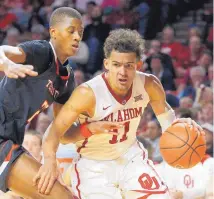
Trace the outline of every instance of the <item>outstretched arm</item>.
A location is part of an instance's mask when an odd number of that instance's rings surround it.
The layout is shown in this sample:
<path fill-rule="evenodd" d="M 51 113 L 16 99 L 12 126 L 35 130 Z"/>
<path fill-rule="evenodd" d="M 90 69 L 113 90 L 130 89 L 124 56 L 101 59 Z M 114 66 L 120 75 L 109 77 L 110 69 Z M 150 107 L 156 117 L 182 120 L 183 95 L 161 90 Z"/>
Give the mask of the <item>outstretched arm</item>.
<path fill-rule="evenodd" d="M 20 48 L 19 47 L 5 46 L 1 46 L 0 49 L 0 71 L 3 71 L 7 77 L 12 78 L 24 77 L 27 75 L 33 76 L 37 76 L 38 74 L 37 72 L 33 71 L 33 67 L 32 65 L 28 65 L 16 64 L 19 63 L 24 63 L 26 60 L 26 55 L 24 51 Z"/>

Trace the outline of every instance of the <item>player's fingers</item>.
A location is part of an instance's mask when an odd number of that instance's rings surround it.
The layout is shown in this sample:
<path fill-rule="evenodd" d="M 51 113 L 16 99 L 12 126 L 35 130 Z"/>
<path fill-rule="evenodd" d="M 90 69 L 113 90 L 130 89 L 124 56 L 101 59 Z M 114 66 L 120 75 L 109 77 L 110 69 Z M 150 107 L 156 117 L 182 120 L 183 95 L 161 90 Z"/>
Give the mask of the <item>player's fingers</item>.
<path fill-rule="evenodd" d="M 192 120 L 192 124 L 195 130 L 196 129 L 199 131 L 200 135 L 205 135 L 205 134 L 201 126 L 197 124 L 194 120 Z"/>
<path fill-rule="evenodd" d="M 172 124 L 173 125 L 179 122 L 179 119 L 175 119 Z"/>
<path fill-rule="evenodd" d="M 41 176 L 40 172 L 36 173 L 38 174 L 33 178 L 33 185 L 36 186 L 37 182 L 40 178 Z"/>
<path fill-rule="evenodd" d="M 49 194 L 56 180 L 56 178 L 55 177 L 51 177 L 49 181 L 49 183 L 46 189 L 45 194 Z"/>
<path fill-rule="evenodd" d="M 39 180 L 38 187 L 37 185 L 39 192 L 41 192 L 41 189 L 45 181 L 47 176 L 45 176 L 47 175 L 43 173 L 40 178 Z"/>
<path fill-rule="evenodd" d="M 119 129 L 123 127 L 123 125 L 109 124 L 106 126 L 105 125 L 106 128 L 111 129 Z"/>
<path fill-rule="evenodd" d="M 33 70 L 35 68 L 31 65 L 29 65 L 17 64 L 17 67 L 21 68 L 19 69 L 24 69 L 25 71 L 25 69 L 29 70 Z"/>
<path fill-rule="evenodd" d="M 46 191 L 48 184 L 49 184 L 50 176 L 46 176 L 46 177 L 42 186 L 40 189 L 40 193 L 44 194 Z"/>
<path fill-rule="evenodd" d="M 17 79 L 18 77 L 19 76 L 12 72 L 8 73 L 6 73 L 6 76 L 10 78 Z"/>
<path fill-rule="evenodd" d="M 192 123 L 192 119 L 191 118 L 187 118 L 187 122 L 189 126 L 190 125 L 191 127 Z"/>
<path fill-rule="evenodd" d="M 38 72 L 34 71 L 27 71 L 26 74 L 30 76 L 38 76 Z"/>
<path fill-rule="evenodd" d="M 14 70 L 13 73 L 17 75 L 17 76 L 22 78 L 26 77 L 25 73 L 21 72 L 23 71 L 18 70 Z"/>
<path fill-rule="evenodd" d="M 24 73 L 30 76 L 36 76 L 39 74 L 35 71 L 32 70 L 34 69 L 32 65 L 21 65 L 20 63 L 19 68 L 19 70 Z"/>

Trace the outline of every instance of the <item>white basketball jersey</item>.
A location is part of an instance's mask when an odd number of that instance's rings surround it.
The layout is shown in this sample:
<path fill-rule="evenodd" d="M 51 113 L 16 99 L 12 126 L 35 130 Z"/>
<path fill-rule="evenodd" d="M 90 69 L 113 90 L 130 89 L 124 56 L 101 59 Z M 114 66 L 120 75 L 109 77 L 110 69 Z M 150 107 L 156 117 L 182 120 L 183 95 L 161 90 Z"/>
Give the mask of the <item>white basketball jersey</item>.
<path fill-rule="evenodd" d="M 139 72 L 138 71 L 134 80 L 132 87 L 126 97 L 122 99 L 117 97 L 111 89 L 105 77 L 105 73 L 101 74 L 90 80 L 83 85 L 88 86 L 93 90 L 96 100 L 96 104 L 94 116 L 91 118 L 87 118 L 83 116 L 79 117 L 80 123 L 84 123 L 86 119 L 88 122 L 95 121 L 100 121 L 123 122 L 125 127 L 118 130 L 119 135 L 113 135 L 105 133 L 93 135 L 87 139 L 79 141 L 76 144 L 79 153 L 84 157 L 89 159 L 100 160 L 112 160 L 116 159 L 126 152 L 136 141 L 136 132 L 143 112 L 149 101 L 149 97 L 144 87 L 146 74 Z"/>

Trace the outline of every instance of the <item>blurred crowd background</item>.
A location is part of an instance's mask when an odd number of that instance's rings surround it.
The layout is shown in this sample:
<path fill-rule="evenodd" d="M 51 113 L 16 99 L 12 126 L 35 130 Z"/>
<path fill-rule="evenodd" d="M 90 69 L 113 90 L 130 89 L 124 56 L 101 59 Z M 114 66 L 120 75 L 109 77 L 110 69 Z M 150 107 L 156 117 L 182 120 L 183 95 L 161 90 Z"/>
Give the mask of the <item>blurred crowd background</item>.
<path fill-rule="evenodd" d="M 1 0 L 0 5 L 0 45 L 8 45 L 15 46 L 21 42 L 37 39 L 38 40 L 49 40 L 49 35 L 48 30 L 49 26 L 48 22 L 52 11 L 61 6 L 69 6 L 74 8 L 81 12 L 85 28 L 83 37 L 78 54 L 69 58 L 69 62 L 74 69 L 76 85 L 78 85 L 103 72 L 103 44 L 110 31 L 117 28 L 128 28 L 137 30 L 145 40 L 146 49 L 141 61 L 141 71 L 156 75 L 162 83 L 166 93 L 167 101 L 176 112 L 177 117 L 189 117 L 193 119 L 203 127 L 206 134 L 207 148 L 207 154 L 213 157 L 213 3 L 209 0 L 93 0 L 95 1 L 84 0 Z M 160 163 L 162 160 L 159 150 L 159 139 L 161 135 L 161 129 L 150 107 L 147 107 L 142 118 L 137 134 L 138 138 L 144 145 L 148 149 L 150 158 L 155 162 Z M 41 161 L 41 139 L 46 129 L 52 120 L 51 106 L 48 110 L 41 114 L 28 125 L 24 146 Z M 4 74 L 0 73 L 0 80 Z"/>

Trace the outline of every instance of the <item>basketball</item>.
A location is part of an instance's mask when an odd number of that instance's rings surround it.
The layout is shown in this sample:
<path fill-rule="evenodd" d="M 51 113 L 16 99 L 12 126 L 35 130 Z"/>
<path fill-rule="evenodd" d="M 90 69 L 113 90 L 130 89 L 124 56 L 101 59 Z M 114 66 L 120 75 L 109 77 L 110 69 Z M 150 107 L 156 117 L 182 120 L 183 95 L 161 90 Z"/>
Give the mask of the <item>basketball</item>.
<path fill-rule="evenodd" d="M 201 161 L 205 154 L 206 148 L 205 136 L 199 135 L 195 129 L 191 126 L 185 123 L 176 123 L 168 128 L 162 135 L 160 139 L 160 151 L 164 160 L 170 165 L 173 167 L 183 169 L 191 168 Z"/>

